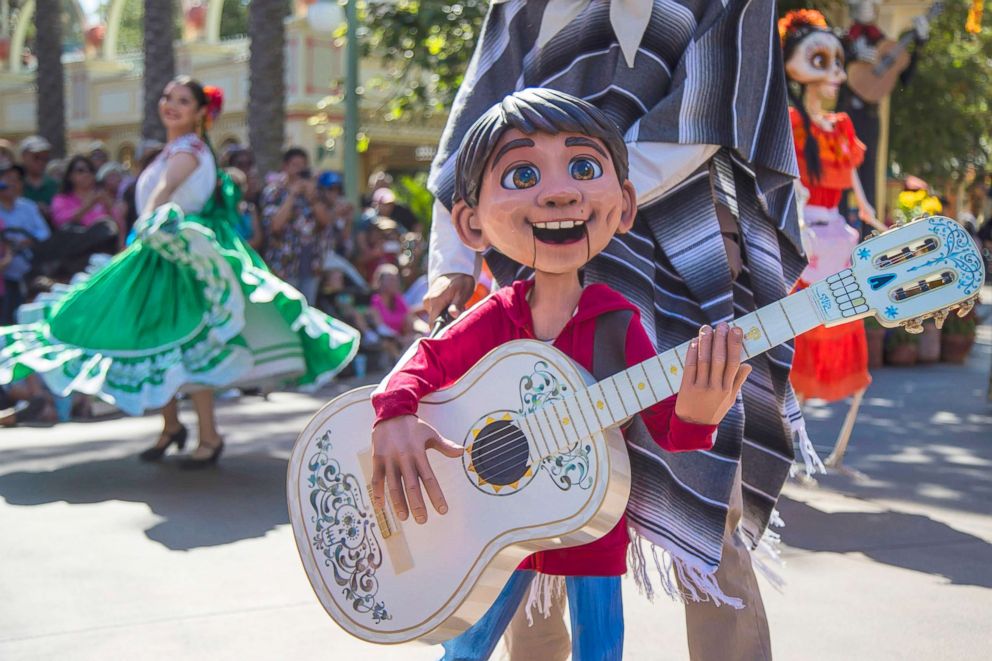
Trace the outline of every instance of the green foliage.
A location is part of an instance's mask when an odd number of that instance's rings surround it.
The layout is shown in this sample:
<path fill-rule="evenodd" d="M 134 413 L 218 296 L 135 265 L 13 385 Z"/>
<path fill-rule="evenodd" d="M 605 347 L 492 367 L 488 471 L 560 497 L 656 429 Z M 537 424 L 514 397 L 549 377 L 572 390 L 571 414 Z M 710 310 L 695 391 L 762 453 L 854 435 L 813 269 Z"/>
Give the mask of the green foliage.
<path fill-rule="evenodd" d="M 919 335 L 909 333 L 902 328 L 892 329 L 886 333 L 885 342 L 886 349 L 904 345 L 918 345 L 919 341 Z"/>
<path fill-rule="evenodd" d="M 879 320 L 873 315 L 865 318 L 864 321 L 864 325 L 866 330 L 873 330 L 885 328 L 877 321 Z"/>
<path fill-rule="evenodd" d="M 479 36 L 479 31 L 488 6 L 488 0 L 466 0 L 450 3 L 445 0 L 394 0 L 366 2 L 359 18 L 362 27 L 359 32 L 363 55 L 377 59 L 386 66 L 388 73 L 369 84 L 387 91 L 388 100 L 380 110 L 386 120 L 395 120 L 447 112 L 459 87 Z"/>
<path fill-rule="evenodd" d="M 121 19 L 117 43 L 118 53 L 140 53 L 143 49 L 144 0 L 125 0 L 121 13 Z M 177 41 L 182 35 L 182 16 L 180 0 L 173 0 L 175 16 L 174 37 Z M 109 9 L 110 2 L 104 2 L 101 6 L 100 15 L 106 17 Z"/>
<path fill-rule="evenodd" d="M 968 34 L 964 29 L 969 2 L 944 2 L 945 10 L 932 24 L 930 40 L 921 51 L 916 72 L 908 85 L 895 91 L 892 96 L 890 157 L 896 171 L 916 174 L 934 183 L 960 177 L 969 164 L 987 169 L 992 145 L 992 32 L 987 16 L 984 30 L 976 35 Z"/>
<path fill-rule="evenodd" d="M 248 7 L 250 0 L 225 0 L 222 6 L 220 24 L 220 37 L 224 39 L 248 35 Z"/>
<path fill-rule="evenodd" d="M 432 215 L 434 198 L 427 188 L 427 173 L 419 173 L 413 176 L 402 176 L 391 186 L 399 202 L 411 210 L 425 229 L 424 234 L 427 235 Z"/>
<path fill-rule="evenodd" d="M 974 310 L 963 318 L 959 317 L 956 313 L 952 312 L 946 319 L 942 328 L 942 332 L 948 335 L 952 335 L 975 336 L 977 331 L 977 320 Z"/>

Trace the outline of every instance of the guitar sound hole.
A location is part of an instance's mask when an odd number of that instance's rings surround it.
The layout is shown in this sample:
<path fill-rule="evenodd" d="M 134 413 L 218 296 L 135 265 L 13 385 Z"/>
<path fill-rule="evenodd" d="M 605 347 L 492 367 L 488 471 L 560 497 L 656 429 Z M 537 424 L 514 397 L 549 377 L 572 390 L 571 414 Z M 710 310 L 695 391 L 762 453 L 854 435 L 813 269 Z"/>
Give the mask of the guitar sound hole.
<path fill-rule="evenodd" d="M 472 463 L 480 479 L 491 484 L 500 485 L 510 485 L 520 480 L 524 475 L 528 467 L 529 449 L 526 437 L 522 431 L 509 421 L 498 421 L 486 425 L 473 442 L 471 451 Z"/>

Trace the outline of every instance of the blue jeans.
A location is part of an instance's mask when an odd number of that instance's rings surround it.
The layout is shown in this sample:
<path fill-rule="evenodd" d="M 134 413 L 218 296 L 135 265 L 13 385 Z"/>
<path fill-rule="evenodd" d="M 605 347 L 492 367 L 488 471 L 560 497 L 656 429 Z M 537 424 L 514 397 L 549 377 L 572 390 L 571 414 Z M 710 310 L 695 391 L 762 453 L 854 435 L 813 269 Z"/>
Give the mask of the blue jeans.
<path fill-rule="evenodd" d="M 572 661 L 620 661 L 622 657 L 624 629 L 620 577 L 600 577 L 570 576 L 565 578 L 572 633 Z M 442 661 L 483 661 L 489 658 L 520 604 L 526 596 L 536 573 L 528 570 L 517 570 L 513 574 L 493 605 L 477 623 L 457 637 L 444 643 L 445 653 Z M 544 617 L 535 611 L 534 617 Z"/>

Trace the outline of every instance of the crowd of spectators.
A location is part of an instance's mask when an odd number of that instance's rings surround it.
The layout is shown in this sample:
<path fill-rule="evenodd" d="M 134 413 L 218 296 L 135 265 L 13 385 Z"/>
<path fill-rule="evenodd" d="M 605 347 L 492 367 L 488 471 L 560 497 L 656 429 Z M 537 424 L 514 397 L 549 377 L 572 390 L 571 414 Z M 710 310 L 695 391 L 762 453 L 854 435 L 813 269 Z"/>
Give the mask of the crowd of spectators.
<path fill-rule="evenodd" d="M 396 360 L 415 339 L 428 331 L 421 300 L 426 284 L 426 218 L 419 218 L 397 198 L 390 174 L 378 170 L 370 178 L 360 211 L 344 197 L 344 179 L 338 171 L 314 171 L 306 151 L 296 147 L 285 150 L 278 172 L 259 173 L 251 148 L 234 144 L 218 154 L 219 164 L 241 190 L 242 198 L 235 221 L 236 230 L 262 257 L 272 271 L 303 294 L 312 305 L 362 331 L 360 354 L 348 370 L 362 377 L 367 369 L 384 368 Z M 160 143 L 143 142 L 129 167 L 111 160 L 105 145 L 99 141 L 66 159 L 52 159 L 51 146 L 42 136 L 30 136 L 16 145 L 0 139 L 0 325 L 16 324 L 18 308 L 85 269 L 93 254 L 121 251 L 141 211 L 135 208 L 135 187 L 139 173 L 153 161 L 161 149 Z M 0 389 L 0 427 L 25 422 L 51 423 L 86 414 L 90 404 L 85 397 L 54 398 L 36 376 Z"/>

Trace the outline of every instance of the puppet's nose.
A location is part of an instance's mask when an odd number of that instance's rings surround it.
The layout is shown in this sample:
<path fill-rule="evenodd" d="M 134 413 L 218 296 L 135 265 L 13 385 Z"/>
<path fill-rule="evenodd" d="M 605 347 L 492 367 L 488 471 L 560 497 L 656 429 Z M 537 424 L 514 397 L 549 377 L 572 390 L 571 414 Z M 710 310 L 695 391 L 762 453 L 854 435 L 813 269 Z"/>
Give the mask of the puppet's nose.
<path fill-rule="evenodd" d="M 539 202 L 542 206 L 553 208 L 557 208 L 564 207 L 578 203 L 581 197 L 579 192 L 576 188 L 563 186 L 548 190 L 540 195 Z"/>

